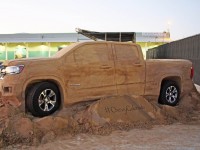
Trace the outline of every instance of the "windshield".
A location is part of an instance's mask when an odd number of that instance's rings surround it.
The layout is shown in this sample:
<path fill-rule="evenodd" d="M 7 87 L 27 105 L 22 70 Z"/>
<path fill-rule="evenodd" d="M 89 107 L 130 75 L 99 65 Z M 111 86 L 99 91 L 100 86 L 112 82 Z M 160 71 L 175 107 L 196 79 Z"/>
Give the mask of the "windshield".
<path fill-rule="evenodd" d="M 61 57 L 71 50 L 71 49 L 77 45 L 78 45 L 78 43 L 74 43 L 72 44 L 71 44 L 68 46 L 55 53 L 52 57 L 53 58 L 57 58 Z"/>

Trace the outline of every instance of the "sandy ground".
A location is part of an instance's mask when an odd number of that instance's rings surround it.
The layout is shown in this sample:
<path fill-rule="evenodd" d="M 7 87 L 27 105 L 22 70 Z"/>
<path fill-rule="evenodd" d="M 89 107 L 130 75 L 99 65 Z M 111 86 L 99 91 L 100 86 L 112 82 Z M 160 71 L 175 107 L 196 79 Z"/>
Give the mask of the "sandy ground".
<path fill-rule="evenodd" d="M 85 134 L 81 134 L 74 136 L 63 136 L 56 139 L 53 142 L 38 146 L 39 147 L 20 146 L 22 145 L 10 146 L 5 149 L 15 149 L 50 150 L 54 150 L 52 149 L 63 150 L 67 149 L 74 150 L 78 149 L 99 150 L 125 150 L 130 149 L 139 150 L 144 149 L 153 150 L 151 149 L 158 150 L 200 150 L 200 118 L 198 122 L 194 122 L 190 124 L 180 124 L 180 123 L 169 125 L 163 125 L 155 126 L 151 129 L 133 129 L 129 131 L 115 131 L 111 134 L 107 136 L 93 135 Z"/>
<path fill-rule="evenodd" d="M 182 121 L 184 122 L 179 121 L 175 123 L 168 125 L 154 125 L 153 128 L 134 128 L 130 130 L 126 131 L 122 130 L 115 130 L 110 134 L 105 136 L 99 135 L 79 133 L 74 136 L 68 134 L 56 137 L 52 136 L 53 137 L 51 141 L 45 144 L 39 144 L 36 146 L 28 146 L 24 144 L 11 145 L 2 149 L 8 150 L 16 149 L 48 150 L 52 150 L 56 149 L 59 150 L 72 149 L 70 150 L 77 149 L 100 150 L 104 149 L 105 150 L 117 150 L 134 149 L 139 150 L 143 149 L 166 150 L 196 150 L 200 149 L 200 110 L 195 111 L 195 115 L 193 114 L 189 115 L 191 120 L 188 122 Z M 200 91 L 200 86 L 196 85 L 197 90 Z M 49 133 L 48 136 L 51 136 Z"/>
<path fill-rule="evenodd" d="M 136 149 L 140 150 L 141 149 L 168 150 L 189 150 L 189 149 L 193 150 L 200 149 L 200 124 L 194 125 L 172 124 L 174 125 L 156 126 L 152 129 L 134 129 L 128 132 L 122 131 L 114 131 L 111 135 L 107 136 L 100 136 L 90 135 L 84 134 L 78 135 L 72 138 L 67 137 L 63 137 L 60 139 L 56 139 L 55 142 L 39 146 L 37 149 L 40 150 L 47 150 L 54 149 L 56 144 L 56 149 L 59 150 L 69 149 L 73 150 L 78 149 L 104 150 L 113 150 L 117 149 L 122 150 L 132 149 Z M 35 149 L 35 147 L 30 148 Z"/>

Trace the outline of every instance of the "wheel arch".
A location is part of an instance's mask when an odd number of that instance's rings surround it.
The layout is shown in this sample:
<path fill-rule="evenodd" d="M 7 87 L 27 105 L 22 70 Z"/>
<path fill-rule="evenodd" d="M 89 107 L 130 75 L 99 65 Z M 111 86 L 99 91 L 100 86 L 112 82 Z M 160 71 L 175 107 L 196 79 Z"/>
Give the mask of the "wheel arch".
<path fill-rule="evenodd" d="M 176 83 L 179 88 L 180 92 L 181 92 L 182 89 L 181 78 L 180 76 L 169 76 L 164 78 L 163 78 L 160 85 L 160 91 L 162 87 L 162 86 L 165 82 L 172 81 Z"/>
<path fill-rule="evenodd" d="M 172 81 L 176 83 L 179 88 L 179 92 L 181 93 L 182 89 L 181 77 L 179 76 L 170 76 L 163 78 L 160 84 L 160 90 L 159 94 L 158 103 L 161 103 L 162 105 L 160 98 L 161 91 L 163 86 L 166 82 Z"/>
<path fill-rule="evenodd" d="M 22 96 L 23 96 L 25 100 L 25 104 L 26 102 L 27 94 L 30 89 L 36 84 L 42 82 L 48 82 L 53 84 L 58 88 L 61 100 L 60 98 L 60 104 L 59 108 L 60 110 L 63 106 L 65 97 L 64 87 L 61 80 L 57 79 L 53 77 L 52 78 L 46 77 L 47 78 L 41 77 L 43 78 L 32 78 L 30 79 L 26 82 L 25 83 L 23 87 L 23 91 L 24 91 Z"/>

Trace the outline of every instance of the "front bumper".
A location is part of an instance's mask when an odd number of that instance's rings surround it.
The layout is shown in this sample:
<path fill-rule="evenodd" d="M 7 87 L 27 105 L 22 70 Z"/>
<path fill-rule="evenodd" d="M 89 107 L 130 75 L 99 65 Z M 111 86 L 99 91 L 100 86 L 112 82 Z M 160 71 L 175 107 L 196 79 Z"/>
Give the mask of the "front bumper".
<path fill-rule="evenodd" d="M 21 88 L 20 84 L 17 84 L 6 82 L 6 80 L 2 79 L 4 80 L 0 80 L 0 93 L 3 103 L 7 103 L 10 104 L 15 107 L 19 107 L 21 105 L 22 99 L 22 86 Z"/>

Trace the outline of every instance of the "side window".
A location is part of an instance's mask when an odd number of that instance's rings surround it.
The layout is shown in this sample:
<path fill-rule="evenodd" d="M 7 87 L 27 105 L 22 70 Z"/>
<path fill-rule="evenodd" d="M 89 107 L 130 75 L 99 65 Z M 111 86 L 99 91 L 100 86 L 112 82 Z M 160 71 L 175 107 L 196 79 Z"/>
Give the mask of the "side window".
<path fill-rule="evenodd" d="M 126 45 L 115 45 L 116 57 L 117 61 L 126 62 L 128 61 L 129 62 L 139 63 L 140 62 L 139 60 L 139 56 L 138 51 L 136 46 Z"/>
<path fill-rule="evenodd" d="M 107 48 L 107 45 L 102 43 L 103 44 L 92 44 L 84 45 L 75 50 L 75 59 L 77 63 L 86 64 L 88 64 L 101 63 L 101 64 L 109 61 L 109 52 Z"/>

